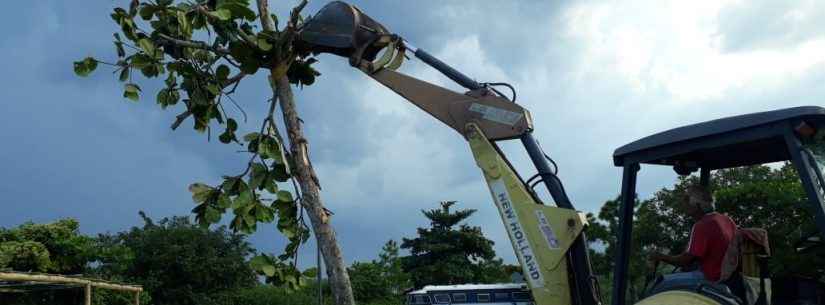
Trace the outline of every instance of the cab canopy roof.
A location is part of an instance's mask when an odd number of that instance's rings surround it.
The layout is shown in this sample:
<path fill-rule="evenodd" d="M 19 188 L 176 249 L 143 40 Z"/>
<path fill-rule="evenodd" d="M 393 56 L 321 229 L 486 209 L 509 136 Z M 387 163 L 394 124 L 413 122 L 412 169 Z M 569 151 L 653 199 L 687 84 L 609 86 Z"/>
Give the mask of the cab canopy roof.
<path fill-rule="evenodd" d="M 649 136 L 623 146 L 615 150 L 613 157 L 615 166 L 622 166 L 635 163 L 681 166 L 696 168 L 718 169 L 782 161 L 790 159 L 784 136 L 790 132 L 803 121 L 818 128 L 825 128 L 825 108 L 814 106 L 804 106 L 723 118 L 673 129 Z"/>

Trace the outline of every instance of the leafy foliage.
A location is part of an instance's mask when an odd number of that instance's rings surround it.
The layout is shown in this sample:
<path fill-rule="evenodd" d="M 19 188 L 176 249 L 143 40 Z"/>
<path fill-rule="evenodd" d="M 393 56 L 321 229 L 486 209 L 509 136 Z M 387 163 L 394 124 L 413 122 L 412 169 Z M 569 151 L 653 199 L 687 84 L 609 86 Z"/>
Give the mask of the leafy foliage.
<path fill-rule="evenodd" d="M 402 260 L 398 253 L 399 249 L 398 245 L 394 240 L 390 240 L 383 246 L 378 260 L 374 260 L 370 262 L 356 262 L 352 264 L 348 270 L 352 282 L 355 299 L 360 302 L 375 302 L 379 301 L 392 302 L 401 302 L 405 290 L 412 287 L 410 276 L 402 270 Z"/>
<path fill-rule="evenodd" d="M 777 170 L 766 166 L 755 166 L 720 170 L 713 173 L 710 184 L 716 200 L 717 211 L 727 214 L 742 228 L 763 228 L 768 230 L 772 253 L 770 264 L 772 276 L 800 275 L 818 278 L 825 274 L 825 258 L 816 254 L 801 255 L 795 252 L 793 244 L 806 233 L 814 231 L 813 217 L 808 210 L 806 196 L 802 189 L 798 176 L 792 165 L 786 164 Z M 645 275 L 652 271 L 647 268 L 645 258 L 653 251 L 677 254 L 683 252 L 687 244 L 693 221 L 678 211 L 680 197 L 684 195 L 687 186 L 698 183 L 698 177 L 682 177 L 672 189 L 663 189 L 655 193 L 652 198 L 636 203 L 631 252 L 635 259 L 630 260 L 629 296 L 636 299 L 642 291 Z M 618 227 L 619 198 L 605 202 L 597 217 L 589 215 L 591 226 L 587 231 L 591 241 L 605 246 L 604 252 L 594 252 L 593 265 L 597 274 L 606 275 L 611 274 L 617 245 L 616 234 Z M 663 266 L 663 272 L 672 270 Z"/>
<path fill-rule="evenodd" d="M 411 239 L 404 238 L 401 247 L 410 251 L 411 255 L 405 258 L 403 264 L 404 270 L 410 274 L 415 287 L 421 287 L 425 285 L 437 285 L 467 283 L 489 283 L 509 280 L 503 271 L 501 259 L 496 259 L 492 241 L 484 237 L 479 227 L 472 227 L 465 224 L 458 225 L 473 214 L 475 210 L 460 210 L 453 212 L 449 209 L 456 201 L 441 202 L 441 208 L 421 212 L 431 221 L 431 228 L 417 228 L 418 237 Z"/>
<path fill-rule="evenodd" d="M 245 259 L 255 253 L 243 235 L 229 231 L 224 226 L 213 230 L 208 230 L 191 223 L 186 217 L 165 218 L 156 223 L 141 213 L 145 224 L 141 227 L 134 227 L 130 230 L 113 235 L 102 235 L 98 238 L 100 253 L 99 265 L 95 271 L 103 278 L 122 280 L 141 284 L 151 296 L 152 302 L 158 304 L 196 304 L 216 293 L 252 286 L 256 283 L 255 274 Z"/>
<path fill-rule="evenodd" d="M 37 224 L 29 222 L 12 229 L 0 229 L 0 269 L 7 268 L 18 271 L 30 271 L 75 274 L 82 273 L 87 263 L 93 259 L 93 239 L 79 234 L 79 223 L 73 219 L 62 219 L 50 224 Z"/>
<path fill-rule="evenodd" d="M 301 217 L 299 198 L 280 188 L 279 183 L 287 182 L 292 176 L 290 169 L 291 157 L 285 150 L 273 117 L 276 98 L 271 99 L 268 114 L 257 131 L 238 137 L 238 121 L 224 106 L 231 102 L 246 119 L 246 114 L 232 96 L 242 79 L 263 69 L 270 72 L 270 85 L 274 88 L 272 80 L 287 76 L 292 84 L 311 85 L 320 74 L 311 66 L 317 61 L 306 52 L 293 49 L 293 41 L 302 21 L 299 8 L 293 11 L 289 21 L 283 30 L 278 30 L 275 16 L 264 16 L 275 20 L 276 31 L 257 29 L 254 23 L 262 18 L 250 6 L 250 0 L 208 0 L 175 2 L 171 0 L 140 1 L 130 0 L 128 7 L 116 7 L 110 16 L 120 30 L 112 35 L 117 59 L 112 63 L 88 57 L 74 63 L 74 71 L 79 76 L 88 76 L 101 64 L 112 66 L 124 86 L 123 97 L 137 102 L 144 93 L 135 80 L 138 73 L 148 79 L 163 78 L 164 87 L 154 94 L 157 104 L 163 109 L 179 108 L 180 112 L 172 126 L 173 130 L 191 116 L 194 129 L 211 137 L 211 129 L 218 125 L 224 130 L 218 137 L 221 143 L 245 146 L 250 158 L 241 174 L 224 176 L 222 183 L 212 186 L 196 182 L 189 187 L 196 205 L 192 211 L 201 226 L 218 223 L 226 212 L 233 212 L 230 229 L 249 234 L 257 229 L 257 224 L 277 221 L 277 228 L 289 241 L 283 254 L 276 257 L 262 257 L 256 260 L 256 270 L 268 277 L 267 281 L 274 283 L 294 283 L 299 275 L 293 260 L 299 245 L 308 239 L 309 232 Z M 209 37 L 206 41 L 194 40 L 200 37 Z M 288 280 L 294 274 L 296 279 Z"/>

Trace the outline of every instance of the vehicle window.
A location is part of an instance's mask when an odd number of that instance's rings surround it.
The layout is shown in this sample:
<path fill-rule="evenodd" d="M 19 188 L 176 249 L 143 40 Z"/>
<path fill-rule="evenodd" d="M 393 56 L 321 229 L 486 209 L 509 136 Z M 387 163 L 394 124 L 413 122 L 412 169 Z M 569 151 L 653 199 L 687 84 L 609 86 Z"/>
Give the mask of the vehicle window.
<path fill-rule="evenodd" d="M 435 298 L 435 303 L 450 303 L 450 298 L 448 294 L 437 294 L 433 297 Z"/>
<path fill-rule="evenodd" d="M 525 301 L 530 300 L 530 297 L 529 293 L 523 292 L 513 292 L 512 295 L 514 300 L 517 301 Z"/>
<path fill-rule="evenodd" d="M 467 302 L 467 298 L 465 293 L 453 293 L 452 296 L 453 302 L 456 303 L 465 303 Z"/>
<path fill-rule="evenodd" d="M 505 301 L 510 299 L 509 294 L 505 292 L 497 292 L 499 293 L 495 293 L 495 300 L 498 301 Z"/>
<path fill-rule="evenodd" d="M 477 294 L 477 301 L 481 303 L 482 302 L 490 302 L 490 295 L 485 293 L 483 294 Z"/>
<path fill-rule="evenodd" d="M 414 303 L 417 304 L 429 304 L 429 296 L 425 295 L 415 295 L 414 298 Z"/>

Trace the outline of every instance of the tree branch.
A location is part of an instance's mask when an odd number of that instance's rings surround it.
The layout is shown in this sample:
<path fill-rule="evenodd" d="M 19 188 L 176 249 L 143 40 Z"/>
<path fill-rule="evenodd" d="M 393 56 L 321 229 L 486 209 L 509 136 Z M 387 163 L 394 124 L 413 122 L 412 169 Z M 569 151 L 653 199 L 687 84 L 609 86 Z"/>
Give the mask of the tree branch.
<path fill-rule="evenodd" d="M 158 36 L 163 40 L 171 44 L 181 47 L 186 47 L 198 49 L 208 50 L 216 53 L 222 55 L 228 55 L 230 54 L 229 50 L 223 48 L 211 46 L 205 42 L 201 41 L 194 41 L 177 39 L 161 33 L 158 33 Z"/>
<path fill-rule="evenodd" d="M 232 77 L 227 79 L 223 84 L 224 89 L 225 88 L 231 85 L 236 84 L 242 80 L 247 74 L 241 72 L 236 75 Z"/>
<path fill-rule="evenodd" d="M 260 17 L 261 24 L 264 30 L 270 31 L 274 31 L 276 30 L 274 21 L 272 19 L 268 7 L 268 0 L 257 0 L 257 5 Z"/>
<path fill-rule="evenodd" d="M 293 30 L 296 26 L 295 22 L 298 18 L 300 13 L 305 7 L 308 3 L 308 0 L 302 0 L 302 2 L 291 11 L 290 18 L 288 26 L 293 28 Z"/>
<path fill-rule="evenodd" d="M 176 130 L 182 122 L 192 114 L 189 110 L 186 110 L 186 111 L 176 116 L 176 119 L 171 126 L 172 131 L 173 130 Z"/>

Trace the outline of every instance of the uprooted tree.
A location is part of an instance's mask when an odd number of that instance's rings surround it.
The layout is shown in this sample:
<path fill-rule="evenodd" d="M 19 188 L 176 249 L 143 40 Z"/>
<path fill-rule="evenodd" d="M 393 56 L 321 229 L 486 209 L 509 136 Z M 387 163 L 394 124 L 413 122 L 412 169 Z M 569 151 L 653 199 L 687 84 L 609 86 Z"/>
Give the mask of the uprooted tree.
<path fill-rule="evenodd" d="M 277 228 L 289 241 L 283 254 L 276 257 L 264 255 L 253 258 L 252 267 L 274 284 L 297 285 L 301 275 L 295 265 L 298 247 L 309 237 L 309 230 L 302 220 L 305 208 L 327 267 L 327 271 L 336 304 L 353 304 L 351 286 L 328 214 L 322 203 L 319 183 L 309 159 L 308 145 L 295 106 L 291 85 L 309 86 L 319 74 L 311 65 L 316 61 L 308 52 L 301 52 L 293 46 L 303 21 L 301 12 L 308 2 L 304 0 L 292 9 L 284 27 L 279 29 L 276 15 L 270 13 L 266 0 L 257 0 L 254 7 L 249 0 L 193 0 L 176 3 L 172 0 L 132 0 L 127 7 L 116 7 L 110 16 L 121 29 L 113 35 L 117 60 L 109 61 L 88 57 L 74 63 L 74 72 L 80 76 L 87 76 L 101 64 L 111 66 L 124 84 L 123 97 L 137 102 L 143 93 L 136 81 L 139 72 L 144 78 L 165 78 L 165 87 L 155 94 L 157 104 L 163 109 L 181 109 L 171 127 L 176 130 L 184 121 L 191 119 L 195 130 L 211 137 L 213 128 L 220 128 L 219 142 L 245 146 L 250 159 L 240 173 L 223 177 L 223 182 L 213 186 L 201 183 L 191 184 L 190 190 L 197 205 L 193 210 L 199 223 L 204 226 L 217 223 L 229 209 L 234 216 L 229 225 L 234 230 L 248 233 L 255 231 L 258 223 L 269 223 L 277 220 Z M 238 137 L 238 114 L 247 117 L 241 106 L 232 97 L 241 80 L 261 71 L 267 74 L 272 93 L 267 114 L 255 132 Z M 287 151 L 274 116 L 277 104 L 281 110 L 289 141 Z M 291 184 L 296 196 L 280 187 Z"/>

